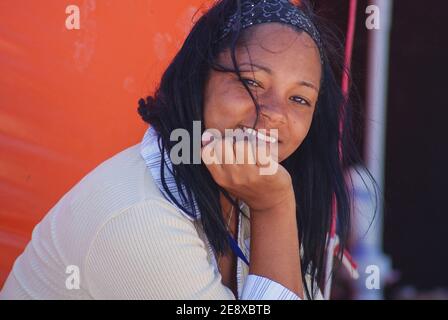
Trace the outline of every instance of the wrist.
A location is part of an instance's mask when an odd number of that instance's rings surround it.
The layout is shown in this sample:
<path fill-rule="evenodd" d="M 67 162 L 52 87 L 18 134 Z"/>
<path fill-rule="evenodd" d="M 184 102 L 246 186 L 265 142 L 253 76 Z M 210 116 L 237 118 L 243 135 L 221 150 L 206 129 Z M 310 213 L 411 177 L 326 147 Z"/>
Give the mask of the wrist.
<path fill-rule="evenodd" d="M 287 214 L 287 212 L 292 212 L 295 216 L 295 210 L 296 204 L 295 199 L 295 195 L 292 189 L 290 190 L 281 194 L 281 196 L 276 198 L 275 201 L 271 201 L 263 205 L 258 204 L 254 206 L 249 205 L 251 212 L 254 216 L 266 214 L 266 213 L 273 214 L 278 212 L 282 212 L 282 214 Z"/>

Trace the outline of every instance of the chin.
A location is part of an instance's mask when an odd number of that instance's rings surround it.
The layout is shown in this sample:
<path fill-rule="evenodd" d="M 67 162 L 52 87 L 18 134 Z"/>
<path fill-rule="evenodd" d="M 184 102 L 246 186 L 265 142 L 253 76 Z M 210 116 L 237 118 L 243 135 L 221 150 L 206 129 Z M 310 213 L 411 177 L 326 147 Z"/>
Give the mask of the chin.
<path fill-rule="evenodd" d="M 289 153 L 285 155 L 285 153 L 281 152 L 279 152 L 279 160 L 278 162 L 280 163 L 288 159 L 294 152 Z"/>

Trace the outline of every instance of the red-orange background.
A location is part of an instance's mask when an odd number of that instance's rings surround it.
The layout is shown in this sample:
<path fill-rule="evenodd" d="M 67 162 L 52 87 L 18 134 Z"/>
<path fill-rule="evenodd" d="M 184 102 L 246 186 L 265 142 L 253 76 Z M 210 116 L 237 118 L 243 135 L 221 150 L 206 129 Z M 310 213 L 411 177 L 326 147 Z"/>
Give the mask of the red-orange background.
<path fill-rule="evenodd" d="M 30 239 L 32 230 L 59 198 L 87 173 L 102 161 L 130 145 L 138 143 L 146 127 L 136 112 L 138 99 L 152 92 L 158 81 L 162 72 L 180 46 L 191 26 L 194 13 L 204 4 L 205 0 L 178 0 L 174 1 L 148 0 L 48 0 L 44 1 L 22 0 L 0 1 L 0 155 L 0 289 L 11 269 L 14 261 Z M 80 30 L 68 30 L 65 25 L 66 9 L 70 5 L 77 5 L 80 10 Z"/>

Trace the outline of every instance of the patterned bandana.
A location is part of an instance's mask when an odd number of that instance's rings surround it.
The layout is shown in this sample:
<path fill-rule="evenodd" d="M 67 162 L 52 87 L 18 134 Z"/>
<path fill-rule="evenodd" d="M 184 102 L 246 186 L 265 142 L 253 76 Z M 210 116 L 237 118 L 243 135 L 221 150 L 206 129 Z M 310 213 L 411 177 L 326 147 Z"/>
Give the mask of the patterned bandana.
<path fill-rule="evenodd" d="M 253 25 L 272 22 L 276 22 L 291 25 L 309 34 L 316 44 L 320 53 L 321 62 L 323 65 L 323 53 L 321 39 L 319 32 L 308 16 L 298 7 L 293 4 L 288 0 L 241 0 L 241 13 L 237 12 L 228 18 L 222 29 L 219 31 L 218 42 L 224 38 L 233 30 L 237 30 L 239 22 L 242 30 Z"/>

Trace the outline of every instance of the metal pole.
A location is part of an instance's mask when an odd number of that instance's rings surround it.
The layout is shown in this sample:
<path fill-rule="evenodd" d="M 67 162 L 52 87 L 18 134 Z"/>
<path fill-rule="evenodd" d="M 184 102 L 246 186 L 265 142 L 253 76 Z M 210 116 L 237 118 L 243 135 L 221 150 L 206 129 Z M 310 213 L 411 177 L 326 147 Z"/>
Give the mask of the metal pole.
<path fill-rule="evenodd" d="M 380 193 L 383 194 L 384 184 L 385 145 L 388 78 L 389 52 L 389 43 L 393 4 L 393 0 L 372 0 L 371 4 L 379 9 L 380 28 L 369 30 L 367 97 L 366 101 L 367 113 L 366 121 L 365 160 L 368 169 L 378 184 Z M 373 211 L 372 190 L 371 186 L 367 189 L 359 178 L 353 174 L 355 186 L 355 204 L 359 211 L 355 215 L 354 222 L 358 238 L 354 249 L 354 255 L 359 265 L 362 276 L 358 282 L 357 299 L 382 299 L 384 283 L 391 269 L 389 260 L 382 251 L 383 243 L 383 208 L 382 196 L 377 197 L 378 205 L 374 223 L 370 226 Z M 380 277 L 379 288 L 372 288 L 373 278 L 376 271 Z"/>

